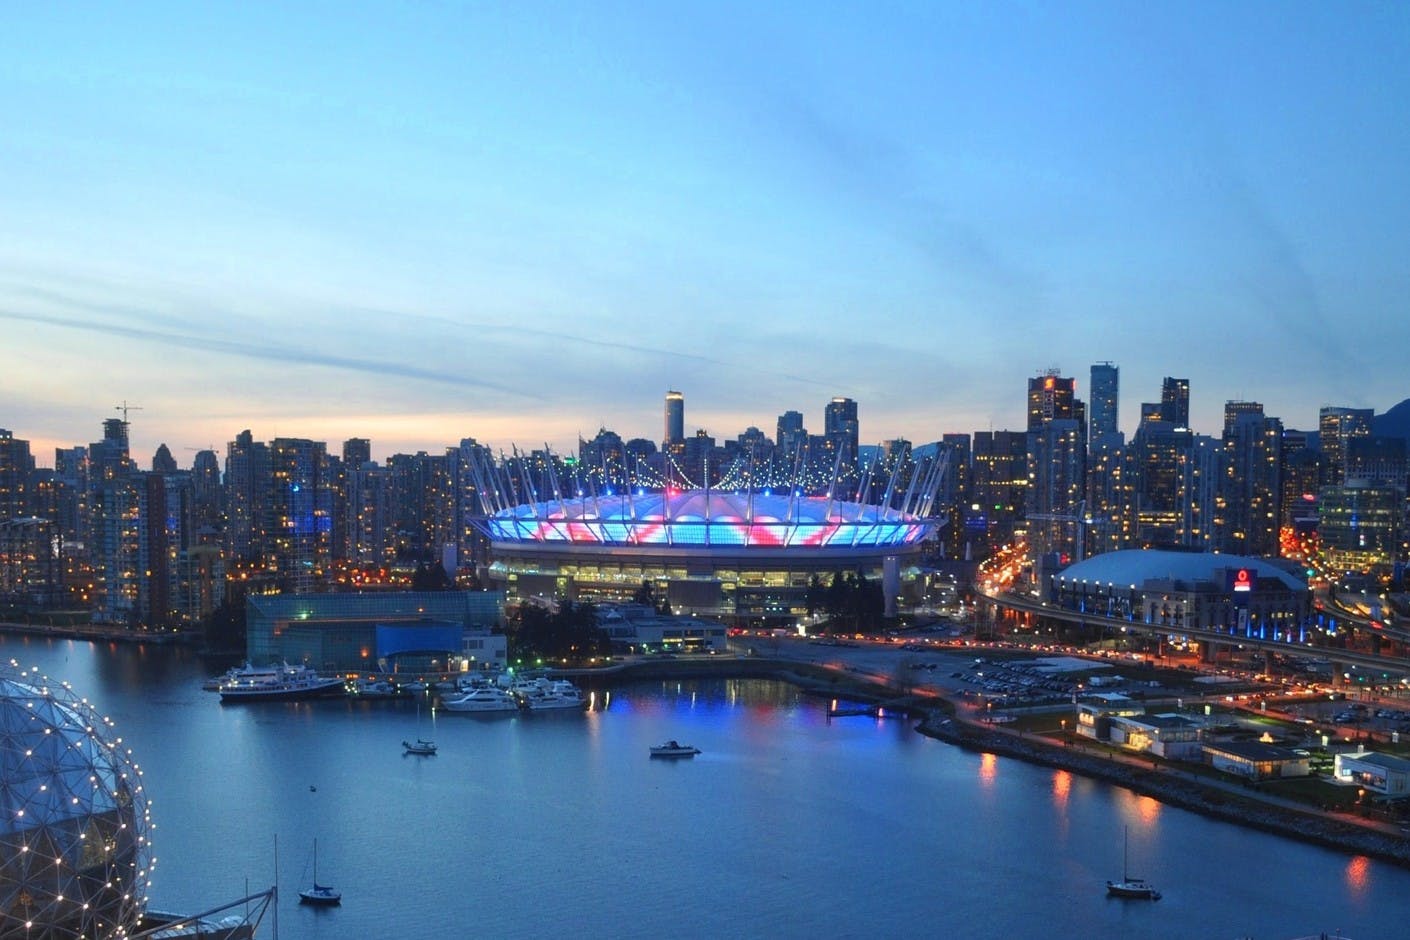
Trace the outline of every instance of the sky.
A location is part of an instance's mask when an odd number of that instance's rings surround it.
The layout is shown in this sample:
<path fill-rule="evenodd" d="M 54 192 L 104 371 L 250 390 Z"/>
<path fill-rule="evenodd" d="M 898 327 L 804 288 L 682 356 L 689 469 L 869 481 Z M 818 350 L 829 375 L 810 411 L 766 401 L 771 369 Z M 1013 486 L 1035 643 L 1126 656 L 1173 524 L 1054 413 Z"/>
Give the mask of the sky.
<path fill-rule="evenodd" d="M 1226 399 L 1256 399 L 1289 427 L 1314 429 L 1320 405 L 1388 408 L 1410 395 L 1410 3 L 645 3 L 20 4 L 7 10 L 0 54 L 0 423 L 51 465 L 53 447 L 90 442 L 127 401 L 133 454 L 144 464 L 163 441 L 181 464 L 251 428 L 256 437 L 372 438 L 374 457 L 477 441 L 568 450 L 600 428 L 660 440 L 664 392 L 685 393 L 687 426 L 723 439 L 797 409 L 816 433 L 831 396 L 858 400 L 863 442 L 1025 426 L 1026 379 L 1051 367 L 1076 378 L 1082 396 L 1094 361 L 1121 367 L 1121 428 L 1129 432 L 1166 375 L 1190 378 L 1192 427 L 1217 435 Z"/>

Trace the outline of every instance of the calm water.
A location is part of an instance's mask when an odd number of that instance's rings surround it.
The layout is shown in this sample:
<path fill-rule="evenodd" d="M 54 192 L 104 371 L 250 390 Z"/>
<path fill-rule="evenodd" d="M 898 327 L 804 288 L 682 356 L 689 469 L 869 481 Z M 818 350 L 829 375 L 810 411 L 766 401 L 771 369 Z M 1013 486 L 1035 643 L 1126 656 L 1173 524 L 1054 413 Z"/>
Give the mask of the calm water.
<path fill-rule="evenodd" d="M 441 745 L 435 758 L 404 757 L 399 742 L 419 732 L 415 705 L 341 702 L 226 706 L 200 688 L 205 666 L 191 653 L 0 637 L 0 654 L 70 682 L 114 720 L 145 772 L 157 827 L 153 907 L 193 912 L 270 885 L 278 836 L 282 938 L 526 936 L 695 937 L 1284 938 L 1337 930 L 1359 939 L 1408 935 L 1410 871 L 1219 823 L 1084 778 L 964 751 L 921 737 L 902 721 L 849 718 L 828 722 L 823 704 L 779 683 L 756 681 L 642 684 L 616 688 L 589 713 L 483 718 L 421 715 L 420 730 Z M 1102 882 L 1120 874 L 1123 827 L 1129 826 L 1132 869 L 1164 890 L 1158 904 L 1108 900 Z M 311 880 L 310 854 L 317 837 L 320 878 L 345 894 L 341 909 L 300 909 L 295 892 Z M 681 762 L 648 760 L 648 747 L 669 737 L 694 744 L 705 753 Z M 274 936 L 268 915 L 260 936 Z"/>

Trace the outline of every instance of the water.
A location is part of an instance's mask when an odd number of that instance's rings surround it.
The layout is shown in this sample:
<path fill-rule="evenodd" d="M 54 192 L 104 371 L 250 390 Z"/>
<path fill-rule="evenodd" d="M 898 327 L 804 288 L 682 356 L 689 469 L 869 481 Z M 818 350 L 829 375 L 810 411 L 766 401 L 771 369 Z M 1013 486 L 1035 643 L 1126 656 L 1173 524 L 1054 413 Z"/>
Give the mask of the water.
<path fill-rule="evenodd" d="M 0 654 L 68 681 L 112 718 L 145 772 L 157 827 L 153 907 L 195 912 L 272 884 L 276 835 L 282 893 L 278 927 L 282 938 L 521 936 L 968 937 L 1285 938 L 1338 930 L 1357 938 L 1403 936 L 1410 907 L 1410 871 L 1200 817 L 1080 776 L 959 750 L 918 735 L 903 720 L 826 719 L 825 705 L 781 683 L 753 681 L 636 684 L 599 693 L 592 712 L 511 717 L 419 716 L 413 703 L 338 702 L 225 706 L 199 688 L 206 669 L 191 652 L 0 637 Z M 1106 899 L 1102 883 L 1121 874 L 1123 829 L 1129 826 L 1131 871 L 1156 883 L 1165 897 L 1155 904 Z M 345 895 L 340 909 L 301 909 L 295 892 L 311 881 L 310 855 L 317 838 L 320 879 Z M 703 755 L 684 761 L 649 760 L 648 747 L 670 737 L 702 748 Z M 422 733 L 441 745 L 435 758 L 403 756 L 399 742 Z M 274 936 L 268 915 L 260 936 Z"/>

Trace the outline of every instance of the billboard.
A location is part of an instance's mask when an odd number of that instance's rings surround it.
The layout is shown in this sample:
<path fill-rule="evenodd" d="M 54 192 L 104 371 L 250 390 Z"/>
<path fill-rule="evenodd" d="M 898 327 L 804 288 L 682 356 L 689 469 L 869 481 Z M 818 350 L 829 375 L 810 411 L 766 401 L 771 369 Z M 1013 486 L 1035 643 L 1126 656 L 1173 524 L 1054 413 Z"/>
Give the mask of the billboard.
<path fill-rule="evenodd" d="M 1235 604 L 1246 604 L 1249 597 L 1256 589 L 1257 573 L 1252 569 L 1245 567 L 1226 569 L 1226 590 L 1231 596 Z"/>

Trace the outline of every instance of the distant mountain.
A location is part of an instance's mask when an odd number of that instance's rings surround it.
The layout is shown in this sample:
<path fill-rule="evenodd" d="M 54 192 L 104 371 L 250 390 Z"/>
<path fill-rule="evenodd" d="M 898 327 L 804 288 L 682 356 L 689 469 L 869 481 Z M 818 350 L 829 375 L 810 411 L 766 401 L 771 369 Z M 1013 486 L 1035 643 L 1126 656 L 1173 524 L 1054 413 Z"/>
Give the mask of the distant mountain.
<path fill-rule="evenodd" d="M 1376 435 L 1402 438 L 1410 440 L 1410 397 L 1393 407 L 1384 414 L 1378 415 L 1374 418 L 1373 430 Z"/>

